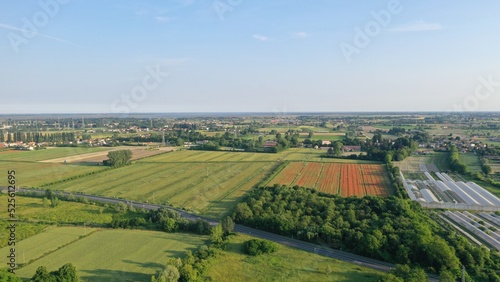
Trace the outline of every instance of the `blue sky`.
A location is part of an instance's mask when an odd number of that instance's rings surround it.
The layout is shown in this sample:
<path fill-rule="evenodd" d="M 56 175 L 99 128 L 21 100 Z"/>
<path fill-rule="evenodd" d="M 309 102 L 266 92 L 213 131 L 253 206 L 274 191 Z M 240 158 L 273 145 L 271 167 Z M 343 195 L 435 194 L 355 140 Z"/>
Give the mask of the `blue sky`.
<path fill-rule="evenodd" d="M 385 1 L 281 0 L 179 0 L 145 1 L 50 0 L 28 1 L 5 0 L 0 2 L 0 113 L 63 113 L 194 112 L 268 112 L 281 113 L 307 111 L 473 111 L 500 110 L 500 28 L 500 1 L 424 1 L 394 0 Z"/>

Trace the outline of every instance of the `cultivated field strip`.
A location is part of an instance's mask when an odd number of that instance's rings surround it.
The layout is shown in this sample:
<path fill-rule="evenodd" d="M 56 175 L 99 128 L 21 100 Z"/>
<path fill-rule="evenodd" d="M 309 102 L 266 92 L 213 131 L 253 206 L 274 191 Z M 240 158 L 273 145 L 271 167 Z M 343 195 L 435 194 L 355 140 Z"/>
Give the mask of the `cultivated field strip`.
<path fill-rule="evenodd" d="M 0 161 L 0 171 L 6 171 L 15 169 L 18 180 L 18 185 L 21 187 L 39 187 L 45 184 L 82 174 L 104 170 L 104 167 L 90 166 L 68 165 L 47 163 L 31 162 L 20 162 Z M 0 179 L 0 185 L 6 186 L 6 178 Z"/>
<path fill-rule="evenodd" d="M 59 248 L 74 242 L 80 239 L 86 234 L 90 234 L 97 230 L 93 228 L 67 227 L 52 227 L 39 234 L 16 243 L 16 249 L 18 256 L 18 263 L 25 265 L 25 264 L 43 257 L 43 256 L 55 251 Z M 10 245 L 0 249 L 0 254 L 3 258 L 8 256 Z M 53 239 L 57 238 L 57 240 Z"/>
<path fill-rule="evenodd" d="M 81 148 L 83 147 L 74 148 L 72 147 L 62 147 L 58 148 L 52 148 L 40 150 L 31 151 L 13 150 L 4 151 L 0 152 L 0 161 L 27 161 L 34 162 L 70 156 L 74 156 L 82 154 L 104 151 L 109 149 L 109 147 Z"/>
<path fill-rule="evenodd" d="M 367 195 L 386 196 L 390 194 L 390 185 L 385 172 L 381 165 L 365 164 L 346 164 L 306 162 L 293 162 L 288 165 L 267 184 L 270 186 L 277 184 L 279 185 L 298 186 L 315 189 L 319 191 L 331 194 L 338 194 L 346 197 L 353 196 L 363 196 Z"/>

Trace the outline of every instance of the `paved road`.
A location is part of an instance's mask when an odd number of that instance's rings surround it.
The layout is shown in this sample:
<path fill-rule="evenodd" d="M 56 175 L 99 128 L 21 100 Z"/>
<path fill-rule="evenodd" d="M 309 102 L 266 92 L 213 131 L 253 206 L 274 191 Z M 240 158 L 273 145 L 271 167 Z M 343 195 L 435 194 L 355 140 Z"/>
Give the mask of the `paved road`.
<path fill-rule="evenodd" d="M 333 258 L 366 267 L 385 272 L 389 271 L 395 266 L 392 264 L 377 260 L 334 249 L 313 244 L 253 228 L 247 227 L 236 223 L 234 231 L 275 242 L 281 244 L 299 249 L 316 254 Z M 202 219 L 208 221 L 212 225 L 216 225 L 219 223 L 212 219 L 200 216 L 178 209 L 162 205 L 137 202 L 99 196 L 80 194 L 73 194 L 77 197 L 83 197 L 93 201 L 114 204 L 122 202 L 137 208 L 143 208 L 149 210 L 164 207 L 177 211 L 184 218 L 194 221 L 198 219 Z M 45 194 L 45 190 L 27 189 L 19 189 L 18 187 L 17 192 L 36 192 L 41 194 Z M 434 275 L 429 275 L 429 281 L 439 281 L 439 277 Z M 69 193 L 57 191 L 64 195 L 69 195 Z M 6 190 L 6 187 L 0 187 L 2 190 Z"/>

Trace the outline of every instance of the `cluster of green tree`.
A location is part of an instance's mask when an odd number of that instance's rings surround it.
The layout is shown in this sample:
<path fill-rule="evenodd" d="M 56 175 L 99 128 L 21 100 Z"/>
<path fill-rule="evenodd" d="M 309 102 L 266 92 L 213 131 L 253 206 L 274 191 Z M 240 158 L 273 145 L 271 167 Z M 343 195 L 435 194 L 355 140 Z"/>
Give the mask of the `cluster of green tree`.
<path fill-rule="evenodd" d="M 400 136 L 405 134 L 406 133 L 406 129 L 402 127 L 394 127 L 388 130 L 388 134 Z"/>
<path fill-rule="evenodd" d="M 468 173 L 468 169 L 466 165 L 460 161 L 459 157 L 459 153 L 457 147 L 454 145 L 450 145 L 448 148 L 449 153 L 448 154 L 448 164 L 450 169 L 455 172 L 462 174 L 466 174 Z"/>
<path fill-rule="evenodd" d="M 477 146 L 475 149 L 475 153 L 480 156 L 482 157 L 487 156 L 500 156 L 500 147 L 492 146 L 483 147 L 481 146 Z"/>
<path fill-rule="evenodd" d="M 393 161 L 387 160 L 386 165 L 386 167 L 390 182 L 394 190 L 394 195 L 399 198 L 409 198 L 401 178 L 400 173 L 399 167 L 394 166 L 392 162 Z"/>
<path fill-rule="evenodd" d="M 45 266 L 38 267 L 33 277 L 28 281 L 37 282 L 78 282 L 79 280 L 77 271 L 75 267 L 71 263 L 67 263 L 59 268 L 59 269 L 55 271 L 49 272 Z"/>
<path fill-rule="evenodd" d="M 229 234 L 231 234 L 234 228 L 234 223 L 230 217 L 226 217 L 217 226 L 210 228 L 210 244 L 201 246 L 193 253 L 189 250 L 183 259 L 177 258 L 170 259 L 163 270 L 159 271 L 156 275 L 151 278 L 151 282 L 182 281 L 199 281 L 207 269 L 211 260 L 219 254 L 221 249 Z"/>
<path fill-rule="evenodd" d="M 107 155 L 108 159 L 103 162 L 104 165 L 113 167 L 114 168 L 125 166 L 125 165 L 129 164 L 133 154 L 132 151 L 127 149 L 128 150 L 124 150 L 110 151 Z"/>
<path fill-rule="evenodd" d="M 210 225 L 207 221 L 200 219 L 195 221 L 191 221 L 181 217 L 179 213 L 175 211 L 166 208 L 162 208 L 148 211 L 149 212 L 134 209 L 129 207 L 123 203 L 123 205 L 117 205 L 117 209 L 118 213 L 113 215 L 110 225 L 113 228 L 124 228 L 135 229 L 139 228 L 146 229 L 160 230 L 171 233 L 174 232 L 186 232 L 204 235 L 210 234 Z"/>
<path fill-rule="evenodd" d="M 378 282 L 417 282 L 428 281 L 428 277 L 424 270 L 418 267 L 413 268 L 408 265 L 403 265 L 399 264 L 392 270 L 391 270 L 389 274 L 382 277 Z M 455 282 L 455 278 L 451 272 L 445 270 L 440 273 L 443 278 L 451 278 L 451 280 L 443 279 L 439 278 L 441 282 Z"/>
<path fill-rule="evenodd" d="M 367 196 L 363 198 L 352 197 L 346 198 L 335 195 L 323 194 L 314 190 L 297 187 L 292 188 L 275 186 L 271 188 L 260 188 L 252 190 L 244 200 L 237 205 L 232 215 L 236 222 L 271 232 L 313 242 L 317 241 L 362 255 L 389 262 L 420 266 L 434 273 L 447 269 L 458 275 L 461 261 L 467 268 L 475 268 L 473 274 L 477 276 L 482 271 L 492 281 L 499 281 L 495 271 L 500 269 L 500 259 L 497 255 L 464 243 L 456 244 L 456 236 L 451 236 L 431 219 L 418 203 L 392 196 L 386 198 Z"/>
<path fill-rule="evenodd" d="M 35 142 L 39 143 L 44 142 L 72 142 L 76 141 L 74 132 L 63 132 L 51 133 L 29 132 L 24 132 L 18 131 L 20 132 L 7 133 L 0 129 L 0 142 Z"/>
<path fill-rule="evenodd" d="M 492 173 L 492 169 L 490 165 L 489 164 L 489 160 L 486 158 L 481 158 L 480 161 L 481 165 L 481 169 L 484 174 L 487 175 L 491 174 Z"/>
<path fill-rule="evenodd" d="M 394 161 L 399 161 L 403 160 L 407 157 L 418 148 L 418 142 L 412 139 L 412 137 L 400 137 L 394 140 L 383 139 L 381 133 L 376 133 L 371 140 L 371 142 L 366 142 L 362 147 L 363 150 L 366 151 L 366 159 L 373 160 L 385 161 L 389 160 Z"/>
<path fill-rule="evenodd" d="M 219 144 L 212 141 L 209 141 L 209 142 L 192 147 L 189 149 L 196 150 L 214 151 L 216 151 L 221 150 Z"/>
<path fill-rule="evenodd" d="M 190 221 L 184 218 L 176 211 L 165 208 L 161 208 L 154 210 L 150 210 L 146 216 L 147 221 L 152 223 L 158 228 L 167 232 L 176 232 L 180 231 L 185 232 L 192 232 L 192 233 L 208 235 L 210 232 L 210 226 L 208 222 L 199 218 L 195 221 Z"/>
<path fill-rule="evenodd" d="M 412 137 L 400 137 L 395 140 L 383 139 L 381 133 L 377 132 L 369 142 L 365 142 L 358 139 L 345 136 L 341 144 L 360 146 L 362 151 L 367 152 L 363 154 L 358 155 L 354 154 L 347 156 L 342 156 L 328 153 L 323 157 L 330 157 L 351 159 L 372 160 L 385 162 L 389 161 L 400 161 L 411 155 L 418 147 L 418 142 L 412 139 Z"/>
<path fill-rule="evenodd" d="M 306 138 L 303 142 L 304 145 L 310 147 L 314 148 L 315 146 L 319 147 L 323 146 L 323 140 L 311 140 L 310 138 Z"/>
<path fill-rule="evenodd" d="M 10 272 L 9 272 L 7 268 L 1 268 L 0 271 L 0 282 L 22 282 L 22 279 L 21 279 L 14 274 Z"/>
<path fill-rule="evenodd" d="M 241 149 L 248 152 L 270 152 L 275 153 L 299 145 L 299 134 L 293 131 L 286 132 L 284 135 L 280 133 L 276 133 L 274 141 L 277 141 L 277 146 L 273 147 L 264 148 L 263 145 L 265 141 L 263 136 L 260 136 L 256 139 L 248 139 L 239 137 L 235 134 L 227 131 L 223 134 L 217 134 L 212 137 L 206 137 L 206 140 L 210 140 L 207 144 L 199 145 L 192 149 L 205 150 L 218 150 L 222 147 L 229 147 L 237 149 Z"/>
<path fill-rule="evenodd" d="M 331 147 L 327 150 L 327 156 L 341 156 L 343 152 L 342 148 L 343 146 L 343 145 L 340 141 L 336 141 L 334 142 L 333 142 Z"/>
<path fill-rule="evenodd" d="M 202 276 L 208 268 L 211 261 L 219 255 L 220 251 L 218 247 L 211 245 L 210 246 L 202 245 L 194 252 L 188 251 L 185 255 L 183 259 L 177 258 L 171 258 L 167 263 L 163 270 L 160 271 L 155 275 L 151 277 L 151 282 L 173 282 L 180 281 L 184 282 L 193 281 L 200 281 Z"/>
<path fill-rule="evenodd" d="M 61 192 L 54 191 L 47 188 L 43 194 L 37 191 L 18 192 L 18 195 L 28 197 L 36 198 L 47 199 L 47 203 L 48 205 L 52 205 L 52 201 L 57 199 L 57 202 L 61 201 L 77 202 L 82 203 L 88 204 L 89 202 L 87 198 L 76 196 L 72 193 L 68 194 L 64 194 Z M 92 202 L 92 204 L 98 204 L 93 202 Z M 58 202 L 56 206 L 59 204 Z"/>
<path fill-rule="evenodd" d="M 249 255 L 255 256 L 263 254 L 267 254 L 275 252 L 277 248 L 276 244 L 270 241 L 258 239 L 252 239 L 245 242 L 244 241 L 243 248 L 244 252 Z"/>

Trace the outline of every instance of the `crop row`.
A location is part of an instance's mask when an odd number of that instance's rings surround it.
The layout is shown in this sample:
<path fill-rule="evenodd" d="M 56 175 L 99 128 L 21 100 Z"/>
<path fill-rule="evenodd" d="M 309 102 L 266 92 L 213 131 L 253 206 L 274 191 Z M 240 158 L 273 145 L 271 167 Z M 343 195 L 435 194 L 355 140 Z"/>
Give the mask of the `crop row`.
<path fill-rule="evenodd" d="M 370 164 L 343 164 L 337 163 L 297 162 L 292 162 L 279 173 L 268 183 L 269 187 L 275 184 L 282 185 L 295 186 L 295 185 L 308 188 L 312 188 L 330 194 L 338 194 L 346 197 L 353 196 L 357 196 L 361 197 L 367 195 L 382 196 L 386 196 L 390 194 L 390 186 L 386 176 L 382 165 Z"/>

